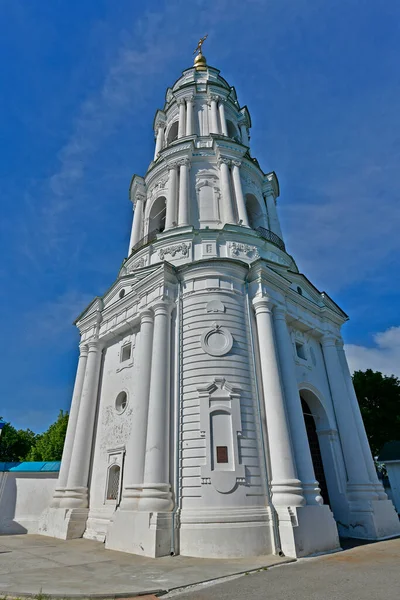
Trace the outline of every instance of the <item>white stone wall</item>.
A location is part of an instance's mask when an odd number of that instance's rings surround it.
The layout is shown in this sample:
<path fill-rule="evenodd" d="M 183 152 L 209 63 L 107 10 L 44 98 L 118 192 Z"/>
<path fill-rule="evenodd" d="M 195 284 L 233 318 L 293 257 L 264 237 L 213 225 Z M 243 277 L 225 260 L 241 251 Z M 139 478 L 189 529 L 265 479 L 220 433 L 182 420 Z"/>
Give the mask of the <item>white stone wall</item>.
<path fill-rule="evenodd" d="M 121 466 L 122 474 L 126 450 L 134 416 L 137 399 L 135 395 L 135 368 L 137 340 L 137 332 L 119 336 L 116 341 L 105 348 L 101 376 L 97 422 L 94 438 L 94 451 L 89 490 L 90 496 L 90 511 L 86 529 L 85 537 L 92 539 L 104 540 L 107 525 L 116 507 L 117 501 L 107 501 L 106 496 L 108 469 L 115 459 Z M 115 405 L 118 394 L 124 390 L 127 394 L 127 406 L 123 412 L 118 412 Z M 131 359 L 121 362 L 122 350 L 127 344 L 131 344 Z"/>
<path fill-rule="evenodd" d="M 37 533 L 39 520 L 42 513 L 49 505 L 57 482 L 58 472 L 31 473 L 17 472 L 0 472 L 0 534 L 8 534 Z"/>
<path fill-rule="evenodd" d="M 252 528 L 249 522 L 254 523 L 254 531 L 258 528 L 259 538 L 248 542 L 258 554 L 262 546 L 270 547 L 269 532 L 264 531 L 262 525 L 268 521 L 264 468 L 254 372 L 244 280 L 246 272 L 240 264 L 229 269 L 198 267 L 184 276 L 182 327 L 182 374 L 181 507 L 181 553 L 205 556 L 221 534 L 220 529 L 231 523 L 231 536 L 220 542 L 220 553 L 240 556 L 240 536 L 244 535 L 242 527 Z M 219 464 L 216 460 L 216 446 L 226 446 L 228 450 L 228 464 Z M 197 527 L 202 528 L 202 533 L 192 531 Z M 212 335 L 222 338 L 213 341 Z M 222 349 L 226 341 L 226 352 Z"/>

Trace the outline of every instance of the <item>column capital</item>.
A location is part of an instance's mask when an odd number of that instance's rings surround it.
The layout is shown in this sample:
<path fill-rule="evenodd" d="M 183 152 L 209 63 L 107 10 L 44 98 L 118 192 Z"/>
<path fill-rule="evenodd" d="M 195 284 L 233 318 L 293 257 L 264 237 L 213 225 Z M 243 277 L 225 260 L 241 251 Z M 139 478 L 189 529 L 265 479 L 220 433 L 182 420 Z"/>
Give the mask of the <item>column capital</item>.
<path fill-rule="evenodd" d="M 174 161 L 167 163 L 167 167 L 168 171 L 172 170 L 177 169 L 179 165 L 179 161 Z"/>
<path fill-rule="evenodd" d="M 141 193 L 137 192 L 134 197 L 133 202 L 135 208 L 138 202 L 142 202 L 144 203 L 146 199 L 146 195 L 143 193 Z"/>
<path fill-rule="evenodd" d="M 96 352 L 103 349 L 103 344 L 98 340 L 100 339 L 95 339 L 87 342 L 88 352 Z"/>
<path fill-rule="evenodd" d="M 208 99 L 209 104 L 210 103 L 213 102 L 217 102 L 221 99 L 220 98 L 219 96 L 215 94 L 211 94 Z"/>
<path fill-rule="evenodd" d="M 221 165 L 222 164 L 226 164 L 228 167 L 231 163 L 231 161 L 229 158 L 221 156 L 219 156 L 217 160 L 217 164 L 219 168 Z"/>
<path fill-rule="evenodd" d="M 155 317 L 156 316 L 160 314 L 164 314 L 167 315 L 171 313 L 175 305 L 175 304 L 171 299 L 167 298 L 162 298 L 158 300 L 157 300 L 155 304 L 150 307 L 153 309 Z"/>
<path fill-rule="evenodd" d="M 157 135 L 158 130 L 161 129 L 165 129 L 166 123 L 164 123 L 166 122 L 159 119 L 155 122 L 154 129 L 155 127 L 155 132 Z"/>
<path fill-rule="evenodd" d="M 185 166 L 189 167 L 191 163 L 190 159 L 187 156 L 176 161 L 177 165 L 181 166 Z"/>
<path fill-rule="evenodd" d="M 275 320 L 282 320 L 286 322 L 286 319 L 287 311 L 285 307 L 280 305 L 275 305 L 273 308 L 273 313 Z"/>
<path fill-rule="evenodd" d="M 86 344 L 81 344 L 79 345 L 80 357 L 86 357 L 88 354 L 88 345 Z"/>
<path fill-rule="evenodd" d="M 186 100 L 184 99 L 186 98 L 181 98 L 177 99 L 177 105 L 180 106 L 185 105 Z"/>
<path fill-rule="evenodd" d="M 328 347 L 332 346 L 336 348 L 336 347 L 338 340 L 337 335 L 336 337 L 333 333 L 327 332 L 329 333 L 324 333 L 321 339 L 321 343 L 323 347 Z"/>
<path fill-rule="evenodd" d="M 231 163 L 233 166 L 240 168 L 240 167 L 242 163 L 240 160 L 232 160 Z"/>
<path fill-rule="evenodd" d="M 154 315 L 153 311 L 149 308 L 146 308 L 140 312 L 140 320 L 141 324 L 146 323 L 152 323 L 154 319 Z"/>
<path fill-rule="evenodd" d="M 274 304 L 269 297 L 265 296 L 256 296 L 252 301 L 253 307 L 255 311 L 256 315 L 264 312 L 271 313 L 274 306 Z"/>
<path fill-rule="evenodd" d="M 185 99 L 186 103 L 193 102 L 195 98 L 194 94 L 192 93 L 185 97 Z"/>
<path fill-rule="evenodd" d="M 263 189 L 262 194 L 265 200 L 268 198 L 266 197 L 272 197 L 275 203 L 275 199 L 274 192 L 272 186 L 267 186 L 267 187 Z"/>

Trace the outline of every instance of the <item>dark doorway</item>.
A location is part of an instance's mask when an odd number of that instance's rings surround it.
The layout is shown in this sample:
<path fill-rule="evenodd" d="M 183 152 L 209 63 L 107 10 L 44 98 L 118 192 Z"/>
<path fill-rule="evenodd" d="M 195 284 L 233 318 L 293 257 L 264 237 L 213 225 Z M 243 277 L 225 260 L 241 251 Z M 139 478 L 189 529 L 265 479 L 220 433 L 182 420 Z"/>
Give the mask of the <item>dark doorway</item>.
<path fill-rule="evenodd" d="M 303 412 L 311 455 L 316 479 L 319 483 L 321 494 L 325 504 L 330 505 L 330 501 L 324 470 L 323 464 L 315 421 L 307 402 L 302 397 L 301 399 Z"/>

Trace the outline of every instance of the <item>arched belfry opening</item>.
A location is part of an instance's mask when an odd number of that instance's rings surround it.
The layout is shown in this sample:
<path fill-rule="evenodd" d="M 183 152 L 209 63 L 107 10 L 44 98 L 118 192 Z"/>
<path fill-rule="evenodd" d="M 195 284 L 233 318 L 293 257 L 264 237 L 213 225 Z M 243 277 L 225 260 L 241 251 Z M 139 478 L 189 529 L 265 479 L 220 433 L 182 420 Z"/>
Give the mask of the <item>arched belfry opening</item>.
<path fill-rule="evenodd" d="M 313 466 L 316 479 L 319 483 L 321 494 L 325 504 L 330 505 L 330 501 L 323 461 L 317 431 L 315 419 L 310 407 L 301 394 L 301 401 L 303 413 L 310 449 Z"/>
<path fill-rule="evenodd" d="M 179 125 L 178 121 L 174 121 L 171 126 L 168 132 L 167 137 L 167 146 L 176 140 L 177 140 L 178 136 L 178 131 Z"/>
<path fill-rule="evenodd" d="M 239 135 L 237 129 L 234 124 L 231 120 L 227 120 L 226 123 L 227 127 L 228 137 L 238 140 L 239 139 Z"/>
<path fill-rule="evenodd" d="M 252 229 L 256 229 L 261 226 L 262 227 L 266 227 L 266 219 L 259 202 L 253 194 L 249 193 L 245 197 L 246 207 L 249 224 Z"/>
<path fill-rule="evenodd" d="M 149 218 L 149 222 L 148 233 L 150 234 L 153 232 L 163 232 L 165 228 L 166 210 L 166 200 L 165 196 L 159 196 L 154 202 L 150 210 Z"/>

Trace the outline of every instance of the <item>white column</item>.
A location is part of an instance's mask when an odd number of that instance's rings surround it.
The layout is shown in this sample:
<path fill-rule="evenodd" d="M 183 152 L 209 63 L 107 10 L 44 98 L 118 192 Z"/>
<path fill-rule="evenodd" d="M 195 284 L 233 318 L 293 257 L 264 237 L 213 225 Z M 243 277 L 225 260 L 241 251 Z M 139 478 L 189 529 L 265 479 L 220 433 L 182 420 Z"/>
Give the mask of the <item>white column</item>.
<path fill-rule="evenodd" d="M 242 189 L 240 174 L 240 168 L 241 162 L 232 160 L 232 172 L 233 182 L 236 200 L 237 205 L 238 215 L 239 221 L 242 221 L 242 225 L 249 227 L 249 225 L 246 207 Z"/>
<path fill-rule="evenodd" d="M 133 247 L 139 242 L 142 237 L 143 227 L 143 217 L 145 196 L 141 194 L 135 194 L 135 208 L 132 227 L 129 247 L 128 252 L 128 257 L 132 252 Z"/>
<path fill-rule="evenodd" d="M 344 351 L 342 339 L 340 341 L 337 347 L 347 389 L 361 445 L 367 470 L 369 475 L 369 479 L 374 486 L 379 496 L 379 499 L 387 500 L 387 496 L 381 483 L 378 478 L 370 447 L 360 409 L 353 383 L 346 356 Z"/>
<path fill-rule="evenodd" d="M 271 466 L 272 479 L 271 484 L 273 505 L 278 506 L 301 506 L 305 504 L 305 500 L 302 494 L 301 484 L 297 477 L 295 462 L 291 446 L 289 430 L 286 416 L 283 393 L 274 338 L 272 310 L 272 305 L 266 297 L 256 297 L 253 302 L 256 317 L 258 341 L 260 356 L 262 383 L 264 398 L 268 438 L 268 444 Z"/>
<path fill-rule="evenodd" d="M 178 138 L 184 137 L 185 136 L 186 116 L 186 107 L 185 100 L 182 98 L 178 100 L 179 112 L 178 134 Z"/>
<path fill-rule="evenodd" d="M 210 133 L 215 133 L 215 134 L 219 133 L 218 128 L 218 110 L 217 108 L 218 96 L 214 95 L 213 94 L 210 98 L 210 111 L 211 113 L 210 118 L 211 116 L 210 123 Z"/>
<path fill-rule="evenodd" d="M 179 187 L 179 207 L 178 226 L 184 226 L 189 225 L 189 209 L 188 186 L 189 164 L 189 160 L 186 158 L 181 160 L 179 170 L 180 168 Z"/>
<path fill-rule="evenodd" d="M 139 509 L 145 511 L 170 511 L 173 506 L 169 480 L 169 440 L 170 418 L 170 364 L 171 342 L 171 314 L 172 306 L 164 301 L 161 301 L 154 306 L 154 328 L 148 416 L 144 480 L 142 495 L 139 502 Z"/>
<path fill-rule="evenodd" d="M 193 110 L 193 108 L 194 96 L 192 95 L 186 98 L 186 134 L 187 136 L 195 134 L 194 133 Z"/>
<path fill-rule="evenodd" d="M 222 157 L 220 157 L 218 161 L 218 165 L 220 169 L 220 176 L 222 196 L 223 212 L 224 219 L 225 223 L 235 223 L 232 200 L 230 184 L 230 175 L 229 168 L 230 160 Z"/>
<path fill-rule="evenodd" d="M 88 506 L 88 480 L 94 428 L 101 361 L 102 349 L 98 341 L 92 341 L 88 344 L 88 354 L 77 423 L 70 464 L 67 487 L 64 496 L 60 501 L 60 506 L 64 508 L 84 508 Z"/>
<path fill-rule="evenodd" d="M 68 480 L 68 476 L 74 442 L 83 385 L 88 353 L 88 347 L 84 344 L 80 346 L 80 353 L 77 370 L 73 393 L 71 407 L 69 415 L 68 424 L 64 445 L 60 470 L 57 485 L 55 489 L 51 506 L 55 507 L 59 506 L 59 500 L 62 496 Z"/>
<path fill-rule="evenodd" d="M 166 207 L 166 220 L 165 229 L 167 230 L 172 228 L 176 226 L 177 222 L 177 209 L 178 177 L 177 170 L 179 165 L 175 162 L 168 165 L 169 176 L 168 189 L 169 190 L 168 195 Z"/>
<path fill-rule="evenodd" d="M 276 205 L 274 196 L 272 192 L 273 191 L 269 191 L 264 193 L 264 197 L 266 202 L 268 215 L 269 225 L 269 229 L 279 237 L 282 239 L 282 232 L 280 226 L 279 220 L 278 219 Z"/>
<path fill-rule="evenodd" d="M 227 124 L 226 121 L 224 104 L 225 100 L 220 98 L 219 101 L 219 106 L 218 104 L 220 119 L 221 127 L 221 131 L 223 135 L 228 136 Z"/>
<path fill-rule="evenodd" d="M 154 160 L 156 160 L 159 154 L 163 147 L 164 135 L 164 125 L 162 124 L 158 124 L 156 132 L 156 145 L 155 149 Z"/>
<path fill-rule="evenodd" d="M 136 509 L 142 487 L 144 475 L 145 453 L 149 403 L 150 379 L 152 356 L 154 315 L 152 310 L 146 309 L 140 314 L 140 327 L 139 344 L 137 350 L 138 367 L 135 373 L 136 408 L 132 420 L 132 427 L 126 454 L 124 470 L 124 479 L 126 483 L 124 487 L 121 505 L 121 510 L 132 510 Z"/>
<path fill-rule="evenodd" d="M 249 141 L 247 127 L 245 124 L 240 124 L 239 126 L 241 134 L 242 144 L 246 146 L 249 146 Z"/>
<path fill-rule="evenodd" d="M 293 348 L 286 320 L 286 311 L 280 307 L 275 307 L 273 311 L 275 330 L 284 391 L 290 428 L 298 475 L 302 485 L 307 503 L 313 505 L 322 504 L 323 500 L 315 476 L 308 439 L 297 381 L 293 352 Z"/>
<path fill-rule="evenodd" d="M 369 483 L 369 478 L 359 438 L 352 408 L 350 404 L 341 363 L 340 362 L 336 344 L 336 338 L 330 334 L 325 334 L 322 339 L 322 347 L 327 374 L 337 422 L 347 472 L 349 491 L 353 493 L 355 499 L 361 493 L 366 491 L 366 487 Z M 371 488 L 368 492 L 372 497 L 378 494 Z"/>

